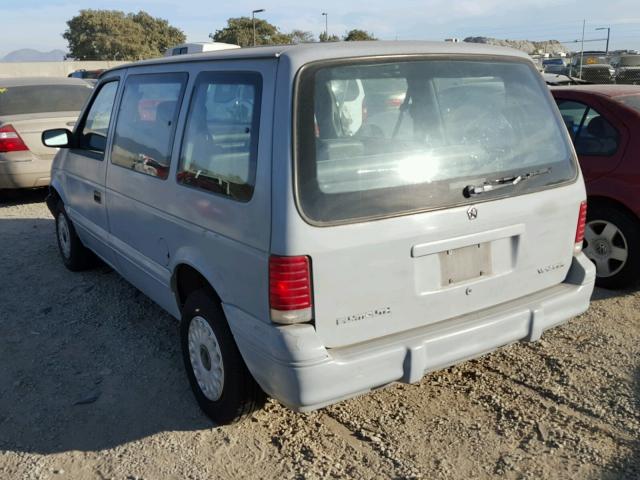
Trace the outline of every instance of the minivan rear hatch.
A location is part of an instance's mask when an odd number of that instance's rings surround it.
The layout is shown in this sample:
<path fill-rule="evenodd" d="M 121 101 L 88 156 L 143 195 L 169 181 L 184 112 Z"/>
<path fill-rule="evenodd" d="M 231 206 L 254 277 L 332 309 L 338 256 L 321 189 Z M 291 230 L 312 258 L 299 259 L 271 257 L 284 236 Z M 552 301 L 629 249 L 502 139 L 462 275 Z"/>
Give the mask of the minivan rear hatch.
<path fill-rule="evenodd" d="M 299 212 L 305 221 L 296 234 L 309 236 L 305 253 L 311 256 L 314 294 L 314 318 L 317 331 L 327 347 L 339 347 L 450 319 L 510 301 L 561 283 L 570 267 L 580 203 L 585 198 L 573 151 L 560 117 L 544 83 L 529 61 L 517 58 L 476 57 L 363 59 L 320 62 L 303 68 L 296 87 L 295 136 L 295 193 Z M 374 93 L 387 92 L 390 98 L 403 98 L 401 105 L 364 116 L 360 124 L 344 126 L 340 100 L 333 95 L 332 81 L 358 80 L 364 86 L 366 103 L 367 86 L 378 84 Z"/>

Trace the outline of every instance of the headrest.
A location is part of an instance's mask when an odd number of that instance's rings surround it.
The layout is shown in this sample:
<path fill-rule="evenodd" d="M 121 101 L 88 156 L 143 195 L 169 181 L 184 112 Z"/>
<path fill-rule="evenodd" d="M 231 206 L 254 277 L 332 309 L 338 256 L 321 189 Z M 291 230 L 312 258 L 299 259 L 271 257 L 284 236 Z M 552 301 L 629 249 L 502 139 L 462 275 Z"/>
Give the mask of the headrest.
<path fill-rule="evenodd" d="M 610 123 L 601 116 L 598 116 L 591 119 L 587 127 L 587 132 L 591 135 L 595 137 L 602 138 L 612 138 L 617 136 L 616 130 L 612 127 Z"/>
<path fill-rule="evenodd" d="M 156 108 L 156 121 L 162 123 L 169 125 L 173 118 L 175 110 L 176 102 L 174 101 L 165 101 L 158 104 Z"/>

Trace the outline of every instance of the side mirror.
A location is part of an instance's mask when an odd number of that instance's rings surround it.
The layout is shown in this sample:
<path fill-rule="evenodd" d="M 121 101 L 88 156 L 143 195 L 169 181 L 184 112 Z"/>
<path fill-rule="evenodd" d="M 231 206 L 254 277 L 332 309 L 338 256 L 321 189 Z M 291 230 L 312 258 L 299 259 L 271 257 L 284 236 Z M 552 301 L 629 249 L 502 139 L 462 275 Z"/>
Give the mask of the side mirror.
<path fill-rule="evenodd" d="M 52 130 L 47 130 L 42 133 L 42 142 L 46 147 L 66 148 L 70 147 L 72 142 L 72 133 L 67 129 L 50 129 Z"/>

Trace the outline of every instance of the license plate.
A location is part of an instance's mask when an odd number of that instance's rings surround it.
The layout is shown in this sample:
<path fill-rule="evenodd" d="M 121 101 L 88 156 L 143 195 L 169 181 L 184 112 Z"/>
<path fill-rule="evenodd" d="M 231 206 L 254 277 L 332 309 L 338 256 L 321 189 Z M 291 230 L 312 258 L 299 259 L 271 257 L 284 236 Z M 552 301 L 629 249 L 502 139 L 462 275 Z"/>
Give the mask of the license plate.
<path fill-rule="evenodd" d="M 491 274 L 491 242 L 487 242 L 445 251 L 439 253 L 441 269 L 441 280 L 443 286 L 451 285 L 466 281 Z"/>

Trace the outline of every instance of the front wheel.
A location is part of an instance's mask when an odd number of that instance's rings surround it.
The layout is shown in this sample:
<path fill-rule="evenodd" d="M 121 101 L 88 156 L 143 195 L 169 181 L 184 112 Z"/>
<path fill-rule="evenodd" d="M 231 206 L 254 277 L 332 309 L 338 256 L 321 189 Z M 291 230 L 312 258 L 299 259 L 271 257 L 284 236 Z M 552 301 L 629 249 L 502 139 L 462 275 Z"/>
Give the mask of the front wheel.
<path fill-rule="evenodd" d="M 65 210 L 64 205 L 61 201 L 57 204 L 55 212 L 56 234 L 59 251 L 65 266 L 72 271 L 80 271 L 92 267 L 94 258 L 92 252 L 83 245 L 76 232 L 74 227 Z"/>
<path fill-rule="evenodd" d="M 195 292 L 188 296 L 183 312 L 180 329 L 183 359 L 192 390 L 200 407 L 206 415 L 218 425 L 224 425 L 237 422 L 247 417 L 264 404 L 266 397 L 249 372 L 236 345 L 219 303 L 214 300 L 211 292 L 207 288 Z"/>
<path fill-rule="evenodd" d="M 640 235 L 638 221 L 626 212 L 613 207 L 601 206 L 597 205 L 589 210 L 585 232 L 585 242 L 583 251 L 596 267 L 596 284 L 601 287 L 613 289 L 624 288 L 630 286 L 635 282 L 640 271 Z"/>

